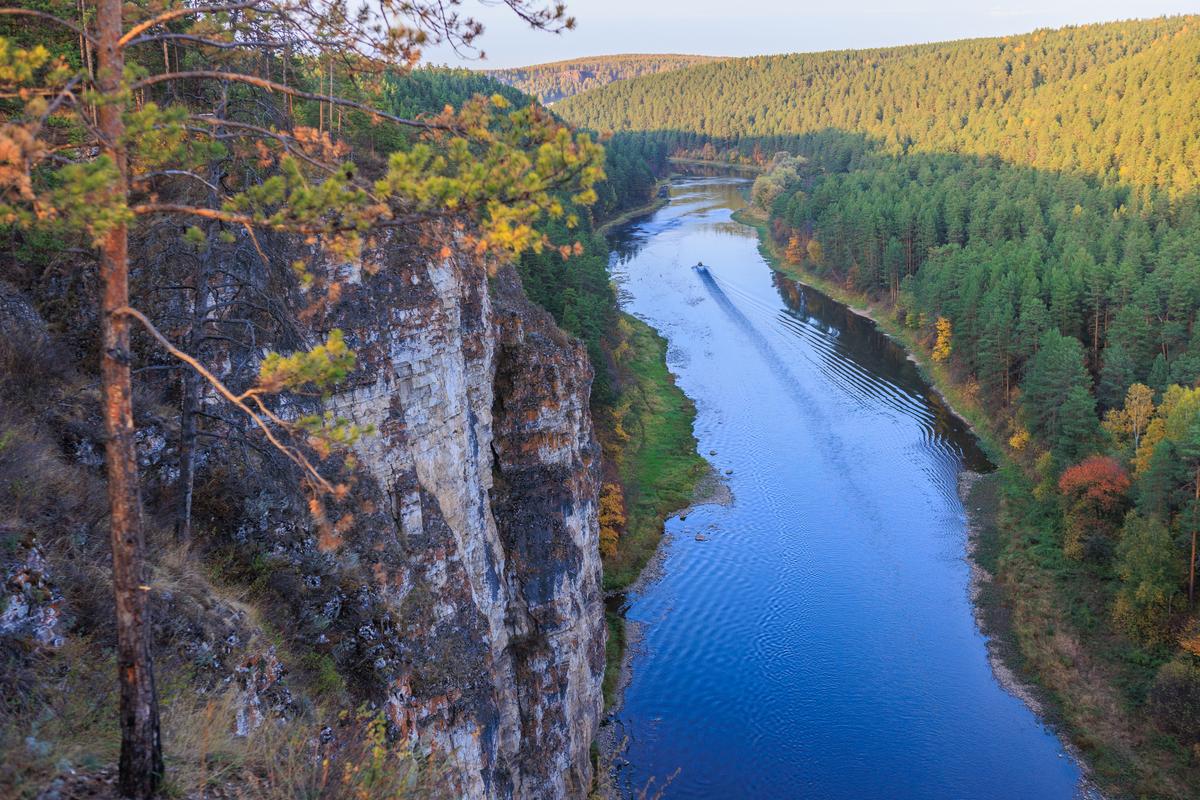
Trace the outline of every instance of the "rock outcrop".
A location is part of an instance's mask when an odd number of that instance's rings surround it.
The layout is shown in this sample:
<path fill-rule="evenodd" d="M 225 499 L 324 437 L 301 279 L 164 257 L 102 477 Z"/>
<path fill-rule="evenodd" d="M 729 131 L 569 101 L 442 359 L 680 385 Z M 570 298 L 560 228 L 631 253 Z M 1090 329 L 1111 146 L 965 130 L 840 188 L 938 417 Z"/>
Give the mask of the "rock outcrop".
<path fill-rule="evenodd" d="M 331 404 L 335 412 L 377 429 L 359 445 L 359 456 L 372 481 L 377 506 L 368 502 L 353 528 L 316 543 L 339 588 L 352 584 L 351 573 L 363 577 L 353 598 L 342 591 L 320 598 L 332 655 L 361 693 L 384 708 L 396 732 L 432 749 L 461 797 L 581 798 L 591 782 L 589 749 L 601 715 L 604 635 L 596 511 L 600 455 L 588 411 L 591 371 L 584 347 L 561 332 L 547 313 L 528 302 L 511 268 L 490 281 L 480 265 L 452 260 L 396 266 L 347 289 L 334 319 L 360 357 L 359 369 Z M 368 665 L 355 675 L 350 664 Z"/>
<path fill-rule="evenodd" d="M 59 648 L 63 642 L 61 610 L 62 596 L 51 579 L 45 559 L 36 546 L 31 546 L 17 562 L 10 566 L 0 586 L 0 637 L 27 638 L 38 647 Z"/>

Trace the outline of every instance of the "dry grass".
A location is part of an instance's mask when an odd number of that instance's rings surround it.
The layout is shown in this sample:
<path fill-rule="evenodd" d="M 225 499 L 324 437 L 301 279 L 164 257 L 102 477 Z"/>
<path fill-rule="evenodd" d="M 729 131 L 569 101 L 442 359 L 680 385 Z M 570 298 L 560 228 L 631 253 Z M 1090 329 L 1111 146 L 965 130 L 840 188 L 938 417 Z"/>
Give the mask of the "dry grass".
<path fill-rule="evenodd" d="M 394 800 L 452 797 L 428 758 L 418 757 L 408 745 L 388 742 L 383 714 L 361 710 L 356 714 L 345 713 L 328 728 L 308 718 L 267 720 L 246 736 L 236 735 L 231 724 L 239 704 L 237 692 L 231 690 L 212 695 L 182 694 L 164 706 L 163 723 L 164 748 L 167 760 L 166 796 L 194 798 L 245 798 L 249 800 Z"/>
<path fill-rule="evenodd" d="M 179 796 L 204 795 L 232 781 L 246 768 L 251 749 L 246 737 L 237 737 L 232 724 L 238 703 L 237 691 L 226 690 L 214 695 L 204 695 L 191 691 L 182 691 L 170 702 L 164 704 L 161 722 L 167 773 L 167 794 Z"/>
<path fill-rule="evenodd" d="M 235 797 L 250 800 L 387 800 L 435 796 L 429 773 L 407 746 L 388 743 L 381 716 L 365 713 L 347 716 L 323 738 L 320 726 L 309 720 L 266 721 L 247 736 L 235 736 L 231 723 L 238 705 L 237 692 L 227 691 L 215 696 L 190 695 L 178 697 L 166 707 L 163 717 L 164 749 L 167 755 L 167 795 L 179 797 Z"/>
<path fill-rule="evenodd" d="M 163 704 L 162 727 L 167 772 L 163 790 L 163 798 L 273 800 L 401 800 L 455 796 L 425 758 L 416 757 L 407 746 L 387 743 L 383 719 L 373 714 L 350 715 L 323 737 L 321 727 L 309 720 L 269 720 L 247 736 L 236 736 L 231 721 L 239 701 L 234 690 L 214 695 L 182 694 Z M 26 726 L 10 727 L 8 716 L 0 717 L 0 797 L 35 798 L 58 778 L 65 797 L 114 798 L 113 782 L 119 746 L 115 711 L 109 698 L 93 708 L 83 698 L 95 697 L 76 681 L 70 681 L 77 699 L 45 716 L 36 736 L 26 733 Z"/>
<path fill-rule="evenodd" d="M 661 800 L 668 795 L 668 789 L 683 769 L 679 767 L 663 777 L 650 776 L 640 788 L 622 787 L 616 782 L 618 761 L 623 760 L 630 740 L 627 735 L 618 742 L 612 742 L 607 746 L 593 746 L 593 761 L 594 773 L 593 784 L 588 793 L 589 800 L 610 800 L 614 798 L 628 798 L 632 800 Z"/>
<path fill-rule="evenodd" d="M 115 663 L 89 640 L 75 638 L 54 654 L 34 655 L 4 651 L 0 669 L 0 797 L 31 798 L 66 769 L 94 769 L 116 762 L 119 746 L 116 711 Z"/>
<path fill-rule="evenodd" d="M 388 743 L 382 714 L 361 711 L 345 717 L 328 742 L 322 743 L 316 730 L 265 725 L 249 739 L 248 749 L 253 765 L 244 773 L 245 789 L 239 796 L 261 800 L 282 800 L 289 798 L 344 800 L 394 800 L 450 796 L 444 786 L 440 786 L 436 771 L 403 744 Z"/>
<path fill-rule="evenodd" d="M 452 797 L 430 757 L 419 757 L 407 744 L 389 742 L 383 716 L 373 712 L 344 713 L 328 727 L 310 715 L 293 718 L 269 717 L 246 736 L 237 735 L 233 724 L 242 701 L 239 687 L 223 685 L 209 692 L 185 665 L 163 658 L 159 663 L 162 727 L 167 772 L 163 796 L 185 798 L 378 800 Z M 67 795 L 109 797 L 119 750 L 115 666 L 109 651 L 86 639 L 72 638 L 56 653 L 7 653 L 0 670 L 0 798 L 35 798 L 55 780 L 69 775 Z"/>

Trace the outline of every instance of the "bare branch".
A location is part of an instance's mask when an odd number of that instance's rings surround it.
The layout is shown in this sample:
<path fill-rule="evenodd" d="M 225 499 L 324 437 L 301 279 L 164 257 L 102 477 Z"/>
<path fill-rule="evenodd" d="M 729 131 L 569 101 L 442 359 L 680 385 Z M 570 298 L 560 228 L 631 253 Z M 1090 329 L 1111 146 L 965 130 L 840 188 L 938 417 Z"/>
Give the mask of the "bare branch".
<path fill-rule="evenodd" d="M 93 37 L 80 27 L 73 23 L 51 14 L 37 10 L 14 8 L 0 8 L 0 15 L 14 15 L 31 16 L 50 21 L 67 28 L 84 39 L 91 44 L 95 45 L 96 41 Z"/>
<path fill-rule="evenodd" d="M 286 42 L 270 40 L 262 41 L 223 41 L 195 35 L 179 33 L 164 33 L 139 37 L 129 42 L 127 46 L 134 46 L 142 44 L 169 41 L 181 41 L 194 43 L 202 46 L 223 49 L 245 48 L 264 49 L 276 49 L 286 47 Z"/>
<path fill-rule="evenodd" d="M 129 207 L 130 211 L 138 216 L 156 213 L 189 215 L 205 219 L 214 220 L 250 227 L 250 226 L 313 235 L 334 233 L 339 229 L 322 226 L 306 225 L 293 222 L 271 224 L 250 215 L 211 208 L 169 203 L 145 203 Z"/>
<path fill-rule="evenodd" d="M 38 129 L 40 129 L 51 115 L 56 112 L 63 102 L 70 101 L 74 102 L 76 98 L 73 90 L 76 86 L 84 77 L 86 73 L 79 73 L 71 78 L 63 87 L 59 92 L 59 96 L 49 103 L 38 121 Z"/>
<path fill-rule="evenodd" d="M 260 430 L 271 444 L 295 464 L 316 484 L 323 490 L 331 494 L 336 494 L 336 488 L 326 480 L 306 456 L 296 448 L 286 444 L 277 437 L 265 417 L 286 429 L 290 426 L 265 406 L 256 394 L 246 393 L 237 396 L 215 375 L 195 358 L 176 347 L 162 334 L 144 314 L 128 306 L 116 309 L 113 313 L 135 318 L 159 344 L 171 355 L 189 366 L 213 386 L 222 397 L 245 413 Z M 262 413 L 251 408 L 244 400 L 248 396 L 255 400 Z"/>
<path fill-rule="evenodd" d="M 259 257 L 264 265 L 269 265 L 270 261 L 267 257 L 256 236 L 253 229 L 249 224 L 245 224 L 244 227 Z"/>
<path fill-rule="evenodd" d="M 30 97 L 48 97 L 60 94 L 60 90 L 50 89 L 24 89 L 14 92 L 0 92 L 0 98 L 5 99 L 26 99 Z"/>
<path fill-rule="evenodd" d="M 156 26 L 175 19 L 186 16 L 210 13 L 218 13 L 255 8 L 261 5 L 260 0 L 250 0 L 249 2 L 221 5 L 189 7 L 183 7 L 172 9 L 134 26 L 118 41 L 118 47 L 123 48 L 145 31 Z"/>
<path fill-rule="evenodd" d="M 131 180 L 135 182 L 144 182 L 156 177 L 169 176 L 181 176 L 190 178 L 198 181 L 214 192 L 220 193 L 220 188 L 211 183 L 199 175 L 188 170 L 176 169 L 166 169 L 135 176 Z"/>
<path fill-rule="evenodd" d="M 258 224 L 257 220 L 250 216 L 216 209 L 179 204 L 161 203 L 145 203 L 132 206 L 129 211 L 137 215 L 142 215 L 155 213 L 182 214 L 237 224 Z M 300 232 L 312 232 L 301 229 Z"/>
<path fill-rule="evenodd" d="M 283 84 L 249 75 L 208 70 L 191 71 L 164 73 L 147 77 L 132 84 L 131 89 L 136 90 L 160 83 L 171 81 L 190 80 L 217 80 L 241 83 L 303 99 L 329 103 L 358 110 L 372 116 L 387 120 L 397 124 L 427 130 L 450 131 L 454 129 L 449 126 L 399 117 L 367 105 L 335 96 L 306 92 Z"/>

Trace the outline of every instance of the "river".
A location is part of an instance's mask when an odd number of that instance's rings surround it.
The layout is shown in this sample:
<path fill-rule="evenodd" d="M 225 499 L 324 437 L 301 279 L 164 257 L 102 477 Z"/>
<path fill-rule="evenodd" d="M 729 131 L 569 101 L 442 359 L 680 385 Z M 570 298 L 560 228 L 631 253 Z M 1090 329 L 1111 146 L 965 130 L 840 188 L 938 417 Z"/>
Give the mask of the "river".
<path fill-rule="evenodd" d="M 673 180 L 669 205 L 612 231 L 612 270 L 626 310 L 647 321 L 669 340 L 668 364 L 698 411 L 695 430 L 700 450 L 728 480 L 735 501 L 729 506 L 703 506 L 669 522 L 658 577 L 627 597 L 623 612 L 641 633 L 630 659 L 631 678 L 613 722 L 616 738 L 628 740 L 616 770 L 619 787 L 635 792 L 678 772 L 666 793 L 667 798 L 742 798 L 1045 800 L 1075 797 L 1081 770 L 1031 710 L 997 683 L 969 600 L 965 513 L 955 486 L 961 468 L 988 468 L 971 434 L 934 395 L 899 346 L 843 306 L 772 271 L 758 251 L 755 231 L 730 219 L 743 204 L 744 178 L 686 177 Z M 710 267 L 707 274 L 691 268 L 700 260 Z"/>

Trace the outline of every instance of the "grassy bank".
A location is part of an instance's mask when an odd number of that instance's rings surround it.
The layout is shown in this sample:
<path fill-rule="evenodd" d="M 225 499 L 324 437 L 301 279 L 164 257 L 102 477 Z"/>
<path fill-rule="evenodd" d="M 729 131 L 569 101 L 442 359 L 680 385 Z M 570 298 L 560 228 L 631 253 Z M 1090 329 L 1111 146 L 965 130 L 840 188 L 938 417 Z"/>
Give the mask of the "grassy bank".
<path fill-rule="evenodd" d="M 698 453 L 692 428 L 695 415 L 694 405 L 678 387 L 665 362 L 667 343 L 649 325 L 625 313 L 620 320 L 624 351 L 619 361 L 621 391 L 601 435 L 606 456 L 624 490 L 627 520 L 615 554 L 605 560 L 605 591 L 621 591 L 635 581 L 656 551 L 666 518 L 690 504 L 698 481 L 708 471 L 707 463 Z"/>
<path fill-rule="evenodd" d="M 672 165 L 694 166 L 715 167 L 735 171 L 740 171 L 755 174 L 761 173 L 765 170 L 757 165 L 733 163 L 727 161 L 713 160 L 679 157 L 671 157 L 669 160 Z"/>
<path fill-rule="evenodd" d="M 636 581 L 657 551 L 666 518 L 692 503 L 697 484 L 710 468 L 698 452 L 693 430 L 695 406 L 682 392 L 666 365 L 667 342 L 647 324 L 628 314 L 621 314 L 618 327 L 619 344 L 612 350 L 620 389 L 613 405 L 595 412 L 598 435 L 605 452 L 605 482 L 621 486 L 624 522 L 614 551 L 604 558 L 604 591 L 620 593 Z M 612 705 L 619 690 L 627 641 L 624 619 L 618 613 L 605 614 L 609 631 L 603 688 L 606 708 Z"/>
<path fill-rule="evenodd" d="M 1111 797 L 1190 798 L 1200 783 L 1200 755 L 1160 730 L 1144 707 L 1156 671 L 1170 653 L 1145 649 L 1113 631 L 1106 623 L 1113 600 L 1096 568 L 1068 558 L 1063 554 L 1061 514 L 1053 491 L 1042 491 L 1021 456 L 998 444 L 1007 439 L 1009 421 L 987 413 L 950 365 L 932 362 L 928 343 L 902 324 L 891 308 L 785 260 L 768 233 L 765 218 L 742 211 L 735 218 L 759 230 L 760 252 L 777 271 L 806 283 L 876 321 L 880 328 L 905 346 L 929 381 L 973 428 L 998 469 L 994 478 L 977 486 L 966 502 L 972 517 L 975 563 L 993 576 L 977 597 L 982 625 L 1003 662 L 1031 686 L 1036 704 L 1085 762 L 1095 783 Z"/>
<path fill-rule="evenodd" d="M 621 686 L 622 668 L 627 645 L 626 636 L 626 624 L 624 618 L 618 613 L 607 611 L 605 615 L 608 632 L 605 655 L 606 659 L 604 676 L 602 688 L 605 708 L 610 708 L 614 704 Z"/>
<path fill-rule="evenodd" d="M 668 184 L 668 180 L 661 180 L 656 183 L 654 194 L 654 200 L 641 206 L 628 210 L 613 218 L 605 221 L 596 228 L 596 232 L 601 235 L 605 235 L 614 228 L 635 218 L 652 213 L 663 207 L 669 202 L 668 198 L 659 196 L 659 192 Z"/>

